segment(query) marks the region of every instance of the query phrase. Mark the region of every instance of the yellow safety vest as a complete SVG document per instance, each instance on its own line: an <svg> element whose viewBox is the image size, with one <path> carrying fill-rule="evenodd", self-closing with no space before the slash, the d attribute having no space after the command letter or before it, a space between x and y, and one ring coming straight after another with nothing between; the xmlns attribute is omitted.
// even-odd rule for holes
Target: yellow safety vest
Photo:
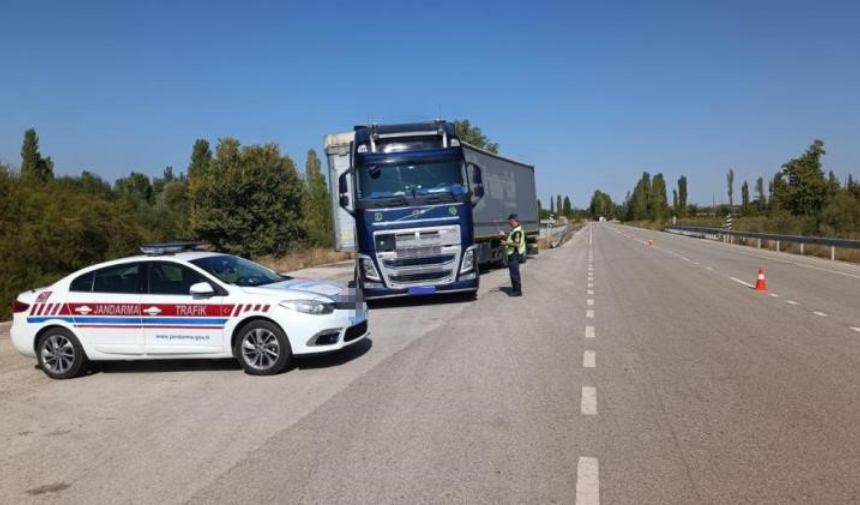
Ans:
<svg viewBox="0 0 860 505"><path fill-rule="evenodd" d="M520 257L524 257L526 252L526 240L521 225L519 225L510 232L505 241L506 251L506 255L510 256L518 249Z"/></svg>

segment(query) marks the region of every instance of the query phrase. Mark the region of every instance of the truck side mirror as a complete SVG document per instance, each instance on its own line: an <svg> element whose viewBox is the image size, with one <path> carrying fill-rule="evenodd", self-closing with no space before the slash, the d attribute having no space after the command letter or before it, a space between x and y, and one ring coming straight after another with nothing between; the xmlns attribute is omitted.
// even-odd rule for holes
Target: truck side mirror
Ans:
<svg viewBox="0 0 860 505"><path fill-rule="evenodd" d="M351 172L347 171L339 176L338 181L339 203L340 207L342 208L352 215L353 211L351 208L349 193L348 177Z"/></svg>
<svg viewBox="0 0 860 505"><path fill-rule="evenodd" d="M484 196L484 191L481 168L476 164L470 162L468 166L471 177L472 193L475 199L475 203Z"/></svg>

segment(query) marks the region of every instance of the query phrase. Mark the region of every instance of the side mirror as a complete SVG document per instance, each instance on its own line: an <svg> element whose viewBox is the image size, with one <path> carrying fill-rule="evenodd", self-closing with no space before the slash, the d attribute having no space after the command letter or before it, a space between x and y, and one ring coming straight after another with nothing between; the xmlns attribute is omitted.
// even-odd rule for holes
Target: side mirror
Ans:
<svg viewBox="0 0 860 505"><path fill-rule="evenodd" d="M206 297L215 295L215 290L211 284L207 282L200 282L190 286L189 293L194 296Z"/></svg>
<svg viewBox="0 0 860 505"><path fill-rule="evenodd" d="M475 199L475 203L484 196L484 191L481 167L471 162L468 165L468 171L470 175L473 196Z"/></svg>
<svg viewBox="0 0 860 505"><path fill-rule="evenodd" d="M349 193L349 182L348 178L351 172L350 170L340 175L338 179L339 206L352 215L353 211L350 200Z"/></svg>

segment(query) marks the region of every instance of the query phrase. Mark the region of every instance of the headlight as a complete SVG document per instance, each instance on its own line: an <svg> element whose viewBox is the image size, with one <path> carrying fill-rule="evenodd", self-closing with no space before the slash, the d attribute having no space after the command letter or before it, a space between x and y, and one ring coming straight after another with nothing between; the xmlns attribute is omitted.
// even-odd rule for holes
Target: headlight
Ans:
<svg viewBox="0 0 860 505"><path fill-rule="evenodd" d="M461 274L469 271L473 269L475 265L475 248L473 247L466 250L464 254L462 262L462 266L460 270Z"/></svg>
<svg viewBox="0 0 860 505"><path fill-rule="evenodd" d="M279 304L285 308L298 312L310 314L315 314L319 315L324 314L329 314L334 311L334 307L332 304L314 300L297 300L293 301L283 301Z"/></svg>
<svg viewBox="0 0 860 505"><path fill-rule="evenodd" d="M371 258L364 256L359 257L360 266L364 275L366 279L378 281L381 280L378 272Z"/></svg>

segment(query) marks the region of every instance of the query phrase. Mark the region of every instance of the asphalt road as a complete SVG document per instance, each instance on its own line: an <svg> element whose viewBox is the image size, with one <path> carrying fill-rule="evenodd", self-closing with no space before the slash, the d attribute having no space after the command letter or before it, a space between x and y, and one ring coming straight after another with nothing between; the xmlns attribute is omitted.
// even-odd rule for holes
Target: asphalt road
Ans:
<svg viewBox="0 0 860 505"><path fill-rule="evenodd" d="M860 267L603 224L582 230L563 248L543 253L524 267L524 298L510 298L497 289L507 283L504 270L484 275L479 300L382 305L371 310L372 342L345 355L305 360L294 371L271 378L247 377L231 362L117 363L85 378L61 382L48 380L29 360L12 355L8 339L0 336L0 502L121 503L580 503L857 503L860 498L860 331L860 286ZM767 269L770 294L756 293L743 283L754 283L758 266Z"/></svg>

